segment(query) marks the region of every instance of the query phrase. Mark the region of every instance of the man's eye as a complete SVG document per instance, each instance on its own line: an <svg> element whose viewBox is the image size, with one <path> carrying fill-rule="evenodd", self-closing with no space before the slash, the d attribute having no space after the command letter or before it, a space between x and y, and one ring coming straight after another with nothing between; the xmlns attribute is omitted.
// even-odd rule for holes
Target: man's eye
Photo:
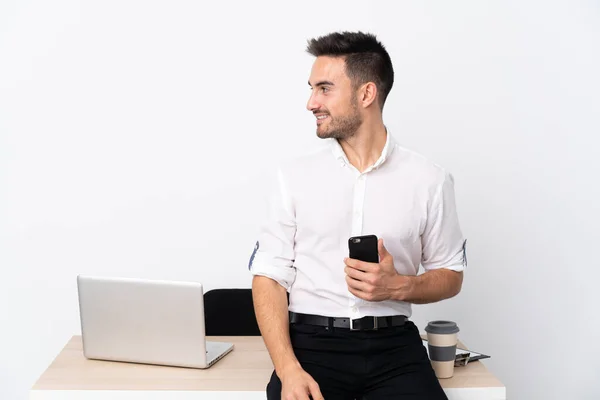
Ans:
<svg viewBox="0 0 600 400"><path fill-rule="evenodd" d="M325 93L329 91L329 88L327 87L323 87L321 88L322 92L323 92Z"/></svg>

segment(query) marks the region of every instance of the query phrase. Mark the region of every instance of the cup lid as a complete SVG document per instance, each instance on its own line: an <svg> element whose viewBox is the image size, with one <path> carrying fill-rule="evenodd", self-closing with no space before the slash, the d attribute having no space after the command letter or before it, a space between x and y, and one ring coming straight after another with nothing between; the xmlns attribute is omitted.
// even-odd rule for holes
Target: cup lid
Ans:
<svg viewBox="0 0 600 400"><path fill-rule="evenodd" d="M426 332L434 334L451 334L459 332L459 329L456 323L452 321L436 320L438 321L433 321L429 322L425 329Z"/></svg>

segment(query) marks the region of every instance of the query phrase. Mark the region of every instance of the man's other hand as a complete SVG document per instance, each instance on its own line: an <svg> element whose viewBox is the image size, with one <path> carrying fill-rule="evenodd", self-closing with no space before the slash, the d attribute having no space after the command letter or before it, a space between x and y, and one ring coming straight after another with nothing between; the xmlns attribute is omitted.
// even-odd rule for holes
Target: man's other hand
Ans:
<svg viewBox="0 0 600 400"><path fill-rule="evenodd" d="M317 383L308 373L298 366L294 366L285 370L280 377L282 384L281 400L324 400L324 398Z"/></svg>

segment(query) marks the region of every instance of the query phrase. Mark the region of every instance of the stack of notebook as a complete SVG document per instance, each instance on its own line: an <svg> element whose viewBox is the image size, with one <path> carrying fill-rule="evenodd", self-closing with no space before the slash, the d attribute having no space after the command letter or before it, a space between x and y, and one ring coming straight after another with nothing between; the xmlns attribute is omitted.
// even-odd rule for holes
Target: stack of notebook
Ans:
<svg viewBox="0 0 600 400"><path fill-rule="evenodd" d="M473 351L460 348L457 345L456 352L455 366L463 366L468 364L468 362L488 358L490 358L490 356L479 353ZM428 352L427 340L423 339L423 344Z"/></svg>

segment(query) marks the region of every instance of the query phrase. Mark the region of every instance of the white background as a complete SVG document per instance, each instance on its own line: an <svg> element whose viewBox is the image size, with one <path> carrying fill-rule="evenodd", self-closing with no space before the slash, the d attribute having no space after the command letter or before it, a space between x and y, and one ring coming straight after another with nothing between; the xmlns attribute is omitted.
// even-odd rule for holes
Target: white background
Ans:
<svg viewBox="0 0 600 400"><path fill-rule="evenodd" d="M263 210L264 179L278 162L323 144L316 138L314 117L304 109L309 93L307 81L313 59L303 51L308 38L337 30L362 30L375 32L389 49L397 76L384 113L385 122L398 141L446 167L454 174L461 224L468 241L468 270L461 295L441 304L414 307L414 319L422 329L429 319L446 318L459 322L461 339L476 350L493 356L486 364L507 386L509 399L598 399L599 363L599 222L600 4L594 1L360 1L246 2L150 1L2 0L0 12L0 399L26 399L27 391L71 336L80 332L76 288L77 273L203 281L208 289L219 287L249 287L251 278L246 268Z"/></svg>

